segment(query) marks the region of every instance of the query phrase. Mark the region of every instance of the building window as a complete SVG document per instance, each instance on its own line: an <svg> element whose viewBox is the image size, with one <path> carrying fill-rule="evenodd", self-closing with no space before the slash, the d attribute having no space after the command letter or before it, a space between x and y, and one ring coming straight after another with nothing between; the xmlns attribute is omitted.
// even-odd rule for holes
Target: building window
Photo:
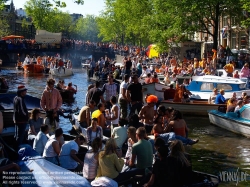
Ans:
<svg viewBox="0 0 250 187"><path fill-rule="evenodd" d="M227 16L224 16L223 19L223 27L228 26L227 20Z"/></svg>
<svg viewBox="0 0 250 187"><path fill-rule="evenodd" d="M236 16L232 16L231 19L231 26L236 26L237 22L236 24Z"/></svg>
<svg viewBox="0 0 250 187"><path fill-rule="evenodd" d="M241 38L240 43L241 45L241 49L245 49L246 47L247 42L247 38L245 33L241 33L241 37L240 40Z"/></svg>
<svg viewBox="0 0 250 187"><path fill-rule="evenodd" d="M236 49L236 33L232 33L231 38L231 47L232 49Z"/></svg>

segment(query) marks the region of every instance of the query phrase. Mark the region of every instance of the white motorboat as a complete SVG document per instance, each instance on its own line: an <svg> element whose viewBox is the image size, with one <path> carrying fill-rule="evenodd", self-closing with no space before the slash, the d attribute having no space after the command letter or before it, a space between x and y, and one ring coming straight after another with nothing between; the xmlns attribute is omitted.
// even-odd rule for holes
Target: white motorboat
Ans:
<svg viewBox="0 0 250 187"><path fill-rule="evenodd" d="M223 89L225 90L225 96L224 94L225 99L230 99L235 91L237 97L241 97L242 93L242 92L246 92L249 96L250 92L250 89L247 88L247 82L240 79L228 77L223 77L207 75L204 76L194 76L193 75L192 80L188 86L185 87L193 94L190 97L190 99L197 100L208 100L214 88L217 88L218 90Z"/></svg>
<svg viewBox="0 0 250 187"><path fill-rule="evenodd" d="M246 104L236 113L232 112L224 113L217 110L209 110L208 112L210 123L211 123L225 129L235 133L240 134L247 137L250 137L250 104Z"/></svg>
<svg viewBox="0 0 250 187"><path fill-rule="evenodd" d="M54 69L50 69L50 74L56 76L62 77L69 76L73 75L73 71L72 68L52 68Z"/></svg>
<svg viewBox="0 0 250 187"><path fill-rule="evenodd" d="M81 64L82 68L89 68L90 66L90 64L88 63L84 63L82 62Z"/></svg>

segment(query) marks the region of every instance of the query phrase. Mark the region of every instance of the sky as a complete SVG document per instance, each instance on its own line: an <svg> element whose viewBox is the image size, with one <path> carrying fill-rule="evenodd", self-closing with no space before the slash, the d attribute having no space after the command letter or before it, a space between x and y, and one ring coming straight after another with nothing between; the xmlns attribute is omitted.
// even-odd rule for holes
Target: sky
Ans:
<svg viewBox="0 0 250 187"><path fill-rule="evenodd" d="M98 16L103 9L105 8L105 4L104 0L84 0L84 5L78 5L74 3L74 0L61 0L64 1L67 5L67 7L62 9L63 11L67 11L71 14L76 13L80 14L85 15L89 14ZM13 0L14 5L16 9L23 8L24 8L24 5L27 0ZM10 4L11 0L10 0L5 4Z"/></svg>

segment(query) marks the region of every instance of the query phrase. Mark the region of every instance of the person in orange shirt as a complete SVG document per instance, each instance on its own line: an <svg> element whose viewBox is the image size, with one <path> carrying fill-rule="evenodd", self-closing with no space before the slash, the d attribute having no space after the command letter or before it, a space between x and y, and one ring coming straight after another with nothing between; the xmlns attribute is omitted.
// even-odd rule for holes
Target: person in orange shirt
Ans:
<svg viewBox="0 0 250 187"><path fill-rule="evenodd" d="M174 96L173 102L182 102L183 94L183 90L182 92L181 86L178 85L178 83L176 83L175 95Z"/></svg>
<svg viewBox="0 0 250 187"><path fill-rule="evenodd" d="M140 54L140 49L141 48L137 47L136 52L137 55Z"/></svg>
<svg viewBox="0 0 250 187"><path fill-rule="evenodd" d="M233 78L239 78L239 74L237 69L233 75Z"/></svg>
<svg viewBox="0 0 250 187"><path fill-rule="evenodd" d="M156 65L155 70L156 73L160 73L160 70Z"/></svg>
<svg viewBox="0 0 250 187"><path fill-rule="evenodd" d="M165 67L167 66L163 63L161 67L163 69L167 68Z"/></svg>
<svg viewBox="0 0 250 187"><path fill-rule="evenodd" d="M181 67L177 67L177 73L178 75L182 73L180 72L184 69Z"/></svg>
<svg viewBox="0 0 250 187"><path fill-rule="evenodd" d="M151 78L150 83L159 83L159 78L158 80L157 74L153 74L155 75Z"/></svg>
<svg viewBox="0 0 250 187"><path fill-rule="evenodd" d="M178 74L178 70L176 66L175 66L173 70L173 72L174 74Z"/></svg>
<svg viewBox="0 0 250 187"><path fill-rule="evenodd" d="M184 55L183 62L186 63L187 63L187 59Z"/></svg>
<svg viewBox="0 0 250 187"><path fill-rule="evenodd" d="M224 68L227 73L228 78L229 77L233 77L234 66L231 60L230 62L223 67L223 70Z"/></svg>

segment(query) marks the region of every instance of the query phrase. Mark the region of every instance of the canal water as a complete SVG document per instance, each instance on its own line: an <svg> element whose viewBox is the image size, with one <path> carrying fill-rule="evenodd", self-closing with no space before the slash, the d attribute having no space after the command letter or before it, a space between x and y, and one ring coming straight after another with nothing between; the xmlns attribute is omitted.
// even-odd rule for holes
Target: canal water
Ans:
<svg viewBox="0 0 250 187"><path fill-rule="evenodd" d="M189 137L192 138L197 138L200 140L198 144L194 145L189 152L191 154L193 169L199 171L216 175L221 175L221 180L220 186L226 187L231 186L239 186L241 187L250 186L250 140L242 136L230 132L210 124L208 117L200 117L184 116L190 130ZM51 75L33 75L25 74L16 70L6 69L7 70L2 70L1 75L7 78L10 86L10 91L16 92L17 86L20 84L24 84L28 89L27 93L40 98L43 91L46 85L46 79ZM85 103L85 96L88 85L92 83L87 78L86 70L82 69L74 69L74 75L72 76L63 78L66 84L70 82L78 86L78 93L77 91L75 102L71 104L64 104L63 107L68 108L75 108L77 107L81 108ZM60 118L60 125L65 133L70 131L72 127L68 119ZM61 78L54 77L57 81ZM233 178L227 177L231 174ZM235 177L236 173L238 177ZM249 177L245 176L249 174Z"/></svg>

